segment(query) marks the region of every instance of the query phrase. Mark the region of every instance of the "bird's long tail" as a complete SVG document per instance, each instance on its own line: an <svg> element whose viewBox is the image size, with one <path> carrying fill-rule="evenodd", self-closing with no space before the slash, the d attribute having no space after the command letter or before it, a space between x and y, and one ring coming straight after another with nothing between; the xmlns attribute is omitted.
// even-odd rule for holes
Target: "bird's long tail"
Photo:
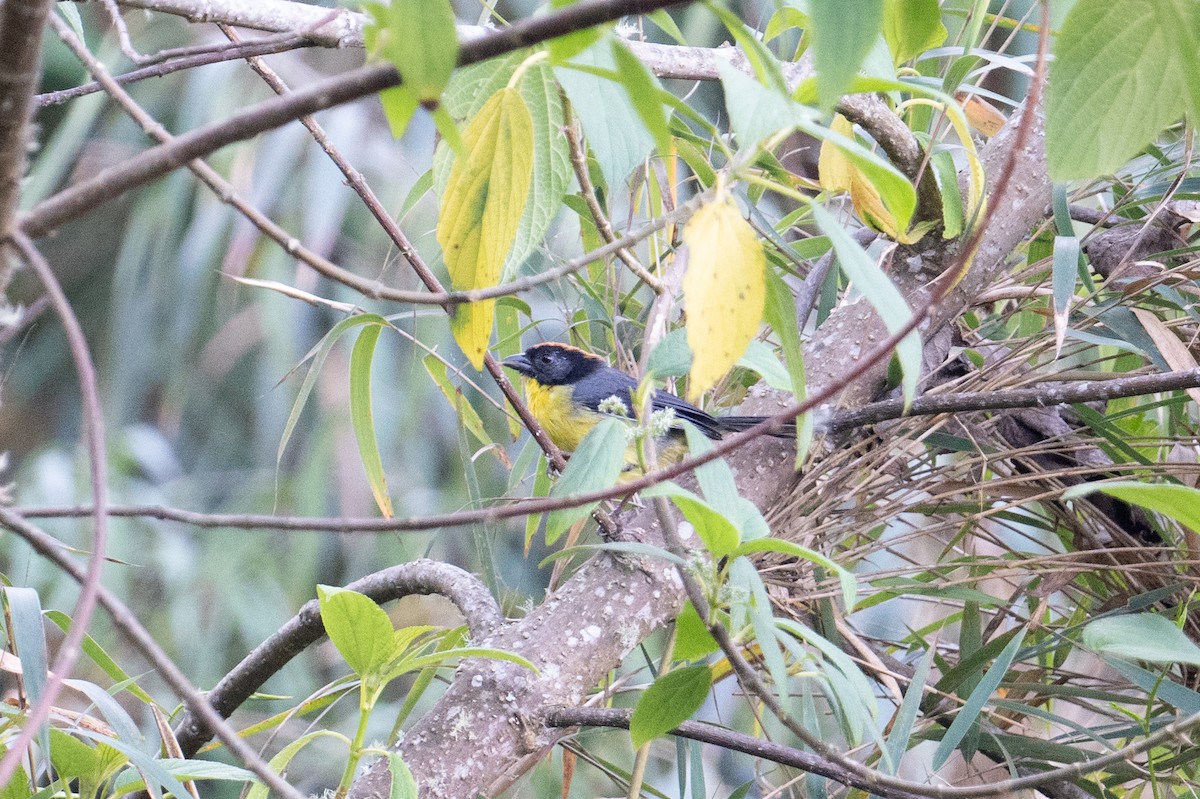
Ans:
<svg viewBox="0 0 1200 799"><path fill-rule="evenodd" d="M720 430L727 432L738 432L746 430L759 424L771 417L764 416L722 416L716 417ZM787 422L780 425L778 429L770 431L768 434L778 438L796 438L796 427L794 422Z"/></svg>

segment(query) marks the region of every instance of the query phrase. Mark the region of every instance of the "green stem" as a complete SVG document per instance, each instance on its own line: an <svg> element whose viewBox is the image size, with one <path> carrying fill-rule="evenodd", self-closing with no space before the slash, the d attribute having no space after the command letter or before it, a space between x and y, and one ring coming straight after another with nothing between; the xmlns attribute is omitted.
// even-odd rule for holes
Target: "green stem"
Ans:
<svg viewBox="0 0 1200 799"><path fill-rule="evenodd" d="M345 799L350 788L359 763L364 753L364 743L369 717L379 693L368 686L366 679L360 683L360 720L354 738L351 743L348 761L335 795L335 799Z"/></svg>

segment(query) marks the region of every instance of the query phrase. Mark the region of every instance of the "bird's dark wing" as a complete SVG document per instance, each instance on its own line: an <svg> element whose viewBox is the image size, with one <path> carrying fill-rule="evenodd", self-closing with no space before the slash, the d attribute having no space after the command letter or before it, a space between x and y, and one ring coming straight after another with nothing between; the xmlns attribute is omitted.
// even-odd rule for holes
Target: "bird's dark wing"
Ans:
<svg viewBox="0 0 1200 799"><path fill-rule="evenodd" d="M721 439L721 429L719 420L687 402L679 397L661 390L656 390L653 396L652 405L655 410L668 408L674 411L676 417L687 421L694 425L710 439Z"/></svg>
<svg viewBox="0 0 1200 799"><path fill-rule="evenodd" d="M632 392L636 390L638 384L636 380L625 373L611 367L604 367L584 377L573 385L572 400L594 411L598 409L599 404L610 397L617 397L625 406L628 417L633 417L631 398Z"/></svg>

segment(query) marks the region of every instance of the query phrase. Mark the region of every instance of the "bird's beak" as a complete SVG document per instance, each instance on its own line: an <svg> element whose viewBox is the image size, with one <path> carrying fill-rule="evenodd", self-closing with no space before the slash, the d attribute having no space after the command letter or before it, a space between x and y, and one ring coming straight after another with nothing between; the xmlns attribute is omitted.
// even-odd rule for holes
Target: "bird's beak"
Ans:
<svg viewBox="0 0 1200 799"><path fill-rule="evenodd" d="M532 376L533 371L532 364L527 356L523 353L508 357L502 361L502 365L511 369L526 377Z"/></svg>

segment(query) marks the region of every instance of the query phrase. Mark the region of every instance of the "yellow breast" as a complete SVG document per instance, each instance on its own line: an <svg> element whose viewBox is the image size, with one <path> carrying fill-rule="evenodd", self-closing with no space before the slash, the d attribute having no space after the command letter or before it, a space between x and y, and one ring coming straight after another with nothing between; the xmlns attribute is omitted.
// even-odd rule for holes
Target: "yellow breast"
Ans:
<svg viewBox="0 0 1200 799"><path fill-rule="evenodd" d="M571 400L572 386L546 386L531 380L526 380L526 396L529 410L557 446L565 452L570 453L577 449L583 438L601 419L610 417L588 409L574 407ZM681 435L669 435L657 441L659 464L675 463L685 455L687 450ZM638 460L636 448L632 443L625 456L630 468L627 478L642 474L636 467Z"/></svg>
<svg viewBox="0 0 1200 799"><path fill-rule="evenodd" d="M572 387L566 385L546 386L531 380L526 380L526 393L529 410L557 446L565 452L571 452L577 449L583 438L601 418L601 414L585 409L575 409L571 401Z"/></svg>

